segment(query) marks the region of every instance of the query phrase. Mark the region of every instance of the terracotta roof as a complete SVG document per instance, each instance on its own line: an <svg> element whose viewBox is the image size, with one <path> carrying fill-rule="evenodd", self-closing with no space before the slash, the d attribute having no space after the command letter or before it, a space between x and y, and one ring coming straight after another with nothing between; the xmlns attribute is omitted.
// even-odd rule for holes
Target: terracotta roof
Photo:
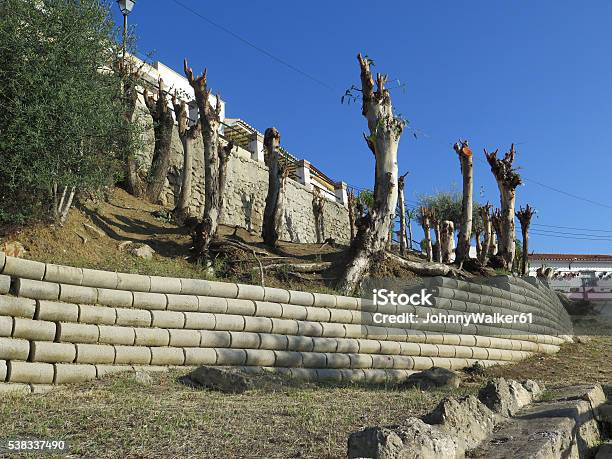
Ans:
<svg viewBox="0 0 612 459"><path fill-rule="evenodd" d="M612 261L612 255L602 254L565 254L543 253L533 253L529 255L529 260L563 261L591 261L608 262Z"/></svg>

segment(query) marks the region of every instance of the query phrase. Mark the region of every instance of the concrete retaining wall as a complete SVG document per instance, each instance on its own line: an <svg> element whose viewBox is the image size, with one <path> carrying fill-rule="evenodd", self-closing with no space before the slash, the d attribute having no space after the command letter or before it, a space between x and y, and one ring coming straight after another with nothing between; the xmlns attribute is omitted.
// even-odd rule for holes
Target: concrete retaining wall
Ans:
<svg viewBox="0 0 612 459"><path fill-rule="evenodd" d="M24 384L59 384L83 381L126 369L194 365L237 366L249 371L274 371L309 380L386 382L403 379L413 372L435 366L458 369L480 362L485 365L504 364L521 360L535 353L555 353L571 334L571 323L560 302L544 286L502 275L479 284L443 278L429 278L426 284L434 294L433 308L406 306L393 307L376 305L365 299L193 279L179 279L97 271L31 262L2 255L0 261L0 339L0 383L9 383L2 390L22 390ZM534 314L533 323L505 325L419 324L412 327L376 324L372 318L377 313L475 313ZM13 295L6 293L7 277Z"/></svg>

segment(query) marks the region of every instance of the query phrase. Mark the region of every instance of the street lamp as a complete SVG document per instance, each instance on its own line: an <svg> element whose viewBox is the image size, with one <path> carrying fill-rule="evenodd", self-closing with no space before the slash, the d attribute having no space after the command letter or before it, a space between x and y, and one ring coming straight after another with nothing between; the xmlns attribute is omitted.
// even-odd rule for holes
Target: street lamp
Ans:
<svg viewBox="0 0 612 459"><path fill-rule="evenodd" d="M117 0L120 10L123 15L124 22L123 27L123 34L122 55L122 59L125 66L126 47L127 37L127 29L128 25L127 20L128 15L130 14L134 7L136 2L135 0Z"/></svg>

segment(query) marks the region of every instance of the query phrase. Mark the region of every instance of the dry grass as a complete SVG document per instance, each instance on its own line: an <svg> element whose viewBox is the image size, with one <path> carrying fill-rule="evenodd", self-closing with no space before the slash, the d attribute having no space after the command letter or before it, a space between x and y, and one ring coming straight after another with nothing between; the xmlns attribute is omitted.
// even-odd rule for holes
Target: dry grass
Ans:
<svg viewBox="0 0 612 459"><path fill-rule="evenodd" d="M382 388L320 386L316 387L282 387L275 391L257 390L238 395L229 395L187 387L175 381L182 371L152 374L154 382L152 386L143 386L130 375L121 375L41 395L14 395L3 399L0 408L0 430L4 439L28 438L62 439L68 442L71 457L135 458L148 457L195 457L218 458L240 457L251 458L299 457L326 458L345 457L348 434L365 426L398 424L404 417L421 415L433 408L449 392L443 391L422 392L418 390L401 391ZM473 392L474 388L465 388L461 392Z"/></svg>

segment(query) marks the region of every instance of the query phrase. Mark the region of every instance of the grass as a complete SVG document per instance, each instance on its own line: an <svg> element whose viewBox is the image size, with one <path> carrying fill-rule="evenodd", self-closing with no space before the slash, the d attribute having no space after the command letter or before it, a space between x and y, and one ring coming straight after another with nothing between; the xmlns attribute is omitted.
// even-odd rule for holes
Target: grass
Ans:
<svg viewBox="0 0 612 459"><path fill-rule="evenodd" d="M144 457L202 457L209 458L232 457L301 457L328 458L345 457L348 434L365 426L397 424L402 418L421 415L430 411L449 391L394 390L381 388L320 386L314 387L283 387L276 390L255 390L239 395L230 395L186 387L176 381L185 371L174 370L167 373L154 373L152 386L142 385L129 375L125 374L40 395L13 395L4 397L0 406L0 430L4 439L34 438L63 439L69 444L71 457L135 458ZM460 393L473 393L476 389L464 388Z"/></svg>

